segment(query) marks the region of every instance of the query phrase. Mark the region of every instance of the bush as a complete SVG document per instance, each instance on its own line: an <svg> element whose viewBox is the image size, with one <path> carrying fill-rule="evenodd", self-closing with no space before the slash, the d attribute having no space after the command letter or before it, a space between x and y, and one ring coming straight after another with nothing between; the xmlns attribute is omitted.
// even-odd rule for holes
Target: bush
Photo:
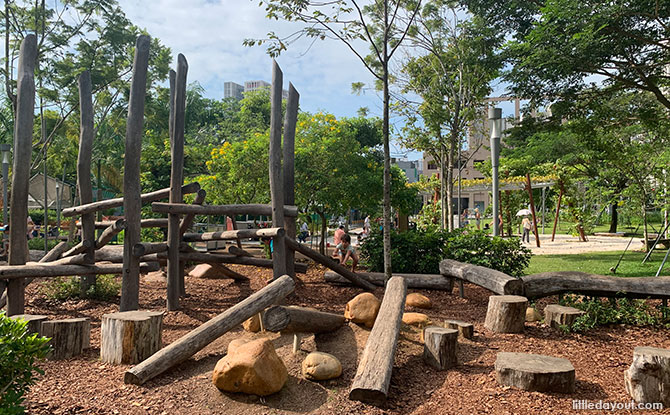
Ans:
<svg viewBox="0 0 670 415"><path fill-rule="evenodd" d="M41 285L40 292L48 298L52 300L61 301L78 298L81 299L85 298L106 301L114 299L118 296L121 286L114 275L108 274L104 275L98 275L96 279L96 284L92 286L83 294L80 286L80 278L76 277L59 277L50 279Z"/></svg>
<svg viewBox="0 0 670 415"><path fill-rule="evenodd" d="M639 326L668 326L667 311L661 306L656 309L652 307L644 300L623 299L613 300L601 300L600 298L588 299L586 297L573 295L566 295L559 304L576 308L585 312L585 314L577 318L574 324L570 327L566 326L562 328L566 331L575 331L580 332L587 331L601 325L616 324L625 324Z"/></svg>
<svg viewBox="0 0 670 415"><path fill-rule="evenodd" d="M22 404L26 390L35 382L34 373L43 374L44 372L35 365L39 360L45 358L49 351L48 338L40 337L36 334L28 334L26 328L27 322L20 320L15 320L5 316L5 312L0 312L0 369L0 414L21 414L25 412Z"/></svg>
<svg viewBox="0 0 670 415"><path fill-rule="evenodd" d="M29 239L28 241L28 245L29 249L34 250L44 250L44 238L39 237L37 238ZM50 239L47 244L48 248L48 250L50 250L57 245L61 241L54 239Z"/></svg>
<svg viewBox="0 0 670 415"><path fill-rule="evenodd" d="M391 231L391 245L392 267L394 272L439 274L439 262L443 259L453 259L459 261L487 267L518 277L522 275L530 260L531 251L522 246L518 238L505 239L498 237L489 238L484 231L477 231L457 229L451 232L440 230L427 231L415 230L404 232ZM370 236L363 241L360 248L362 261L370 270L379 272L383 271L383 237L381 231L373 231Z"/></svg>

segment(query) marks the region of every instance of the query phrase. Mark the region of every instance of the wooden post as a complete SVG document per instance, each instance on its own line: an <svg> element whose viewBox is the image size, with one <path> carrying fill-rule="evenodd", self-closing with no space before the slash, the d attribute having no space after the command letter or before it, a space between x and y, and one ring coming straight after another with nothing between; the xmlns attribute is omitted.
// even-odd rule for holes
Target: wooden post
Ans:
<svg viewBox="0 0 670 415"><path fill-rule="evenodd" d="M124 213L126 221L126 229L124 235L124 253L122 289L120 304L120 311L136 310L139 306L139 258L132 255L132 249L134 245L140 242L141 220L140 160L144 121L144 108L146 93L147 75L150 41L149 36L142 35L137 38L133 67L133 74L130 93L126 134L124 169Z"/></svg>
<svg viewBox="0 0 670 415"><path fill-rule="evenodd" d="M77 163L77 187L81 204L88 204L93 202L93 195L91 177L91 160L94 136L93 106L92 99L92 90L90 73L84 70L78 78L80 109L80 135L78 156ZM94 213L87 213L82 215L81 219L82 225L82 241L91 241L84 252L86 265L95 263L95 217ZM96 280L96 274L81 276L80 283L82 292L87 292L89 288L95 284Z"/></svg>
<svg viewBox="0 0 670 415"><path fill-rule="evenodd" d="M536 244L539 249L540 245L540 242L537 224L536 212L532 192L531 182L529 173L527 173L526 176L527 187L529 195L531 211L532 215L534 232L535 234Z"/></svg>
<svg viewBox="0 0 670 415"><path fill-rule="evenodd" d="M269 150L269 178L271 194L272 208L272 223L274 227L280 227L284 226L284 210L285 198L283 186L282 157L282 147L281 143L282 131L282 124L281 120L282 108L282 96L283 76L282 72L277 63L273 60L272 76L271 99L270 139ZM273 279L277 279L286 273L286 253L284 237L282 236L273 237Z"/></svg>
<svg viewBox="0 0 670 415"><path fill-rule="evenodd" d="M41 335L50 338L49 344L52 346L52 351L49 356L50 359L64 359L80 355L84 349L89 347L90 339L90 320L87 318L72 318L70 319L44 321L41 326Z"/></svg>
<svg viewBox="0 0 670 415"><path fill-rule="evenodd" d="M170 203L182 203L181 187L183 183L184 141L186 84L188 65L184 56L179 54L178 59L174 95L174 100L171 113L173 117L170 121L172 133L171 142L171 162ZM180 214L168 214L168 252L167 275L167 307L170 311L179 309L179 299L184 284L180 281L182 276L179 258L180 232Z"/></svg>
<svg viewBox="0 0 670 415"><path fill-rule="evenodd" d="M17 80L16 109L14 131L14 153L10 208L9 265L24 265L28 257L27 232L28 198L33 131L35 96L34 72L37 56L37 46L35 34L28 34L21 43ZM24 281L20 279L11 281L7 284L7 312L9 316L24 313L25 291Z"/></svg>
<svg viewBox="0 0 670 415"><path fill-rule="evenodd" d="M294 187L295 177L295 134L298 112L299 94L291 83L289 83L289 91L287 103L284 128L283 151L283 186L285 199L284 200L284 205L295 205L295 191ZM296 221L295 217L284 217L284 227L289 238L296 239ZM288 275L295 278L295 270L293 266L295 259L295 251L287 248L286 253L286 270Z"/></svg>
<svg viewBox="0 0 670 415"><path fill-rule="evenodd" d="M407 288L403 277L392 277L388 281L384 296L375 323L369 336L350 390L349 399L377 405L383 404L386 399L390 383L393 364L405 302Z"/></svg>
<svg viewBox="0 0 670 415"><path fill-rule="evenodd" d="M564 189L561 183L560 188L559 195L557 203L555 218L552 232L552 236L551 241L553 242L555 238L555 235L558 223L559 216L562 198L564 190Z"/></svg>
<svg viewBox="0 0 670 415"><path fill-rule="evenodd" d="M100 357L103 362L115 364L135 364L144 360L159 350L162 345L162 321L163 313L154 311L130 311L117 313L103 314L101 322L101 338Z"/></svg>

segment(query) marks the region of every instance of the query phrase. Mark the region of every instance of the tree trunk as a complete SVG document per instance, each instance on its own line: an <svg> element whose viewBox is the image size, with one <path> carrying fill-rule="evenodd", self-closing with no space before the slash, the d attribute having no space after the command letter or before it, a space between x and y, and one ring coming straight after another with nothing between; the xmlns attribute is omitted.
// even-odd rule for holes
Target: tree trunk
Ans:
<svg viewBox="0 0 670 415"><path fill-rule="evenodd" d="M441 219L440 228L444 230L448 228L447 219L447 208L446 203L447 199L446 192L446 179L445 175L446 171L445 166L446 165L444 144L442 143L442 139L441 134L438 134L440 145L440 150L441 154L440 161L440 192L441 214Z"/></svg>
<svg viewBox="0 0 670 415"><path fill-rule="evenodd" d="M392 276L391 241L391 205L390 201L391 189L390 138L389 126L390 116L389 70L389 63L390 57L388 51L389 35L388 20L389 16L388 11L388 2L384 2L384 22L382 71L383 93L383 138L384 160L383 191L383 246L384 268L385 277L388 281Z"/></svg>
<svg viewBox="0 0 670 415"><path fill-rule="evenodd" d="M447 217L448 230L451 231L454 229L454 225L453 216L454 216L452 199L453 201L453 162L455 155L455 148L454 144L450 140L446 166L447 166L447 184L446 197L447 211L448 219Z"/></svg>
<svg viewBox="0 0 670 415"><path fill-rule="evenodd" d="M646 194L643 193L642 210L643 221L644 237L644 250L646 253L649 249L649 247L646 241L650 240L649 239L648 228L648 221L646 207Z"/></svg>
<svg viewBox="0 0 670 415"><path fill-rule="evenodd" d="M321 239L319 245L319 252L323 255L327 255L326 249L327 231L326 220L325 213L316 211L319 216L321 220Z"/></svg>
<svg viewBox="0 0 670 415"><path fill-rule="evenodd" d="M618 204L615 202L611 204L611 217L610 222L609 233L615 233L617 232L618 220Z"/></svg>

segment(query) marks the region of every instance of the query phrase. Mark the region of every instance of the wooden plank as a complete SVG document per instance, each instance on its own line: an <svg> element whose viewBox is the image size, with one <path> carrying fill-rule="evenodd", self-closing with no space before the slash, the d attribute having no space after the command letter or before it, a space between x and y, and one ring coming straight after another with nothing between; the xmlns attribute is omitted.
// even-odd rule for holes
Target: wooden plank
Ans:
<svg viewBox="0 0 670 415"><path fill-rule="evenodd" d="M299 95L297 91L290 82L285 117L283 147L283 173L284 205L295 205L295 133L298 113ZM285 216L283 225L286 230L288 238L296 239L296 218ZM285 253L286 257L286 270L288 275L295 278L295 270L292 268L295 261L295 252L289 248Z"/></svg>
<svg viewBox="0 0 670 415"><path fill-rule="evenodd" d="M282 276L268 285L182 337L156 353L141 363L125 372L124 383L142 384L178 364L186 360L210 343L267 307L275 303L293 291L295 286L293 279L288 276Z"/></svg>
<svg viewBox="0 0 670 415"><path fill-rule="evenodd" d="M242 204L220 205L202 205L202 206L187 204L175 204L160 202L154 202L152 205L152 211L158 213L174 213L183 214L229 216L234 215L255 215L272 216L272 209L271 205L261 204ZM284 216L297 216L298 210L296 206L284 206Z"/></svg>
<svg viewBox="0 0 670 415"><path fill-rule="evenodd" d="M76 276L92 274L121 274L123 270L123 264L106 264L84 265L68 265L48 263L34 263L20 266L0 266L0 278L7 279L11 281L29 277L46 277L69 276ZM159 266L157 262L152 262L144 263L140 263L140 272L144 273L158 270Z"/></svg>
<svg viewBox="0 0 670 415"><path fill-rule="evenodd" d="M8 264L13 265L24 265L28 257L27 233L28 199L33 131L35 99L35 92L34 73L37 57L37 44L35 35L28 33L21 43L17 76L16 110L14 128L13 165L12 175L10 209L11 214L9 220L10 228ZM7 307L7 315L24 314L25 291L24 280L14 280L8 282L7 291L8 302Z"/></svg>
<svg viewBox="0 0 670 415"><path fill-rule="evenodd" d="M523 282L519 279L510 276L499 271L480 266L463 263L454 260L446 259L440 262L440 272L443 276L460 279L480 286L500 295L523 295Z"/></svg>
<svg viewBox="0 0 670 415"><path fill-rule="evenodd" d="M136 44L127 120L124 165L124 192L123 203L126 226L124 234L124 254L122 288L120 307L120 311L138 310L139 304L139 259L131 254L134 245L140 242L140 232L141 208L142 204L140 182L140 166L141 148L144 125L144 111L147 82L147 76L150 42L149 36L142 35L137 38Z"/></svg>
<svg viewBox="0 0 670 415"><path fill-rule="evenodd" d="M269 162L269 178L272 207L272 221L273 227L283 227L285 223L284 209L285 199L283 184L282 155L282 122L281 122L282 110L283 74L276 61L273 58L272 73L270 127ZM278 236L273 239L272 244L273 252L272 256L274 265L273 270L273 279L276 279L285 274L287 269L286 264L286 248L283 236Z"/></svg>
<svg viewBox="0 0 670 415"><path fill-rule="evenodd" d="M113 223L103 231L97 239L95 243L95 249L100 249L108 243L120 232L125 229L125 219L119 219Z"/></svg>
<svg viewBox="0 0 670 415"><path fill-rule="evenodd" d="M273 237L280 236L284 236L285 232L284 228L263 228L259 229L247 229L201 233L190 233L184 234L183 238L184 242L212 241L213 240L233 240L241 238Z"/></svg>
<svg viewBox="0 0 670 415"><path fill-rule="evenodd" d="M397 273L393 273L393 276L402 276L406 281L408 288L442 290L451 292L453 288L453 279L439 274L419 274ZM365 278L372 283L381 287L385 286L386 279L384 274L379 272L359 272L356 274ZM328 282L339 284L351 284L351 282L339 274L333 271L326 271L323 278Z"/></svg>
<svg viewBox="0 0 670 415"><path fill-rule="evenodd" d="M374 325L366 343L360 362L349 393L349 399L356 400L375 405L382 405L386 400L390 383L393 364L405 303L407 287L405 281L402 277L392 277L388 281L384 296Z"/></svg>

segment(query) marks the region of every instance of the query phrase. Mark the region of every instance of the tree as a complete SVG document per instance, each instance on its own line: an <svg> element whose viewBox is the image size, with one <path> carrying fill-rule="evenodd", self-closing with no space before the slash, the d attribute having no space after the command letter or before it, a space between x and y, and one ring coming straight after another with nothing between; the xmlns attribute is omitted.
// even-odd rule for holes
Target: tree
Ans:
<svg viewBox="0 0 670 415"><path fill-rule="evenodd" d="M375 0L362 8L357 0L336 0L327 2L298 0L261 0L261 4L265 6L268 18L304 23L305 26L287 37L281 37L273 32L268 33L268 39L260 40L244 40L247 45L262 44L269 41L268 52L272 57L278 55L294 41L303 37L323 40L327 38L336 39L344 43L381 85L383 93L383 118L382 132L384 152L384 181L383 204L384 239L384 271L387 279L391 278L391 242L390 238L391 218L391 181L390 142L390 100L389 85L390 63L393 56L403 42L421 5L421 0ZM365 42L371 53L367 55L357 48L360 41Z"/></svg>

